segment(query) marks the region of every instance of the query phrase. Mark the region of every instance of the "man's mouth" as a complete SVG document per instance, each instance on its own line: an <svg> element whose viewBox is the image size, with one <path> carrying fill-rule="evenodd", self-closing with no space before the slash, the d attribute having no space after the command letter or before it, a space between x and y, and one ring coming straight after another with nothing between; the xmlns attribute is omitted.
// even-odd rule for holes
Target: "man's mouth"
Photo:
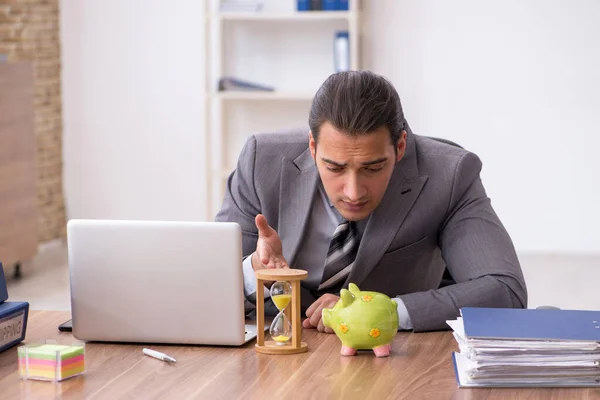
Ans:
<svg viewBox="0 0 600 400"><path fill-rule="evenodd" d="M364 207L367 203L367 201L357 202L349 202L343 201L345 208L349 210L350 211L359 211L364 208Z"/></svg>

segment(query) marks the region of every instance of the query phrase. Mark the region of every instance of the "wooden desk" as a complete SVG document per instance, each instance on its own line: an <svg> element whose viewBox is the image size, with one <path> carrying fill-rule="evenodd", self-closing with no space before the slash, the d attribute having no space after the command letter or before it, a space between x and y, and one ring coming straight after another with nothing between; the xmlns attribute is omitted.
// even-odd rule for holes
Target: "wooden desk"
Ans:
<svg viewBox="0 0 600 400"><path fill-rule="evenodd" d="M394 341L392 357L378 359L369 351L353 357L339 356L340 343L335 335L319 334L312 330L304 330L304 339L309 345L308 353L293 355L270 355L256 354L252 343L240 348L189 346L148 346L162 351L177 358L177 364L170 364L142 355L142 345L104 344L91 343L86 345L86 374L57 384L45 382L19 380L16 347L0 354L0 397L9 399L60 398L95 398L102 399L131 398L140 399L164 398L185 399L191 398L212 399L268 399L272 398L357 399L407 398L414 399L508 399L517 398L538 399L600 399L600 389L459 389L456 385L450 353L456 349L455 341L449 332L420 333L399 333ZM57 325L70 318L69 312L39 311L30 314L26 343L48 338L67 344L72 340L71 334L58 332Z"/></svg>

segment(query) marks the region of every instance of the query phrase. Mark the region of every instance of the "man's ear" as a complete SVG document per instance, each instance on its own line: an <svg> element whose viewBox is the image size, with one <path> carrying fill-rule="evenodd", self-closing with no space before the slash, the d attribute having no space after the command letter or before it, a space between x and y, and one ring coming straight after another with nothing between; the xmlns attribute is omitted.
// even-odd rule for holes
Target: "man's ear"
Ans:
<svg viewBox="0 0 600 400"><path fill-rule="evenodd" d="M405 153L406 149L406 143L407 133L404 129L401 133L400 138L398 141L397 148L397 162L399 162L403 157Z"/></svg>
<svg viewBox="0 0 600 400"><path fill-rule="evenodd" d="M313 160L317 161L316 160L316 142L313 136L312 131L309 131L309 146L310 150Z"/></svg>

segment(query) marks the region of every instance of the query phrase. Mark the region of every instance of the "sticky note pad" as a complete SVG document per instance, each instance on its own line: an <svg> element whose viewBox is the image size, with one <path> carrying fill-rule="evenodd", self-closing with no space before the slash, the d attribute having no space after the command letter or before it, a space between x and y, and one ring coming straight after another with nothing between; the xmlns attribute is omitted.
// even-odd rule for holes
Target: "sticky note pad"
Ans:
<svg viewBox="0 0 600 400"><path fill-rule="evenodd" d="M57 381L61 381L83 373L85 369L85 348L83 344L73 346L61 345L53 343L39 343L21 346L18 350L19 368L21 377L25 379L33 379Z"/></svg>

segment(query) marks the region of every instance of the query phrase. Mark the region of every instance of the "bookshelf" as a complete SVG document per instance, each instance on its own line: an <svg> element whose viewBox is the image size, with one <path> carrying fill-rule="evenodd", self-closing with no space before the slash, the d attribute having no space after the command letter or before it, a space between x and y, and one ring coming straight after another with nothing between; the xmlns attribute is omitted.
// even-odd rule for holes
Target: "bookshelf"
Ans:
<svg viewBox="0 0 600 400"><path fill-rule="evenodd" d="M271 92L262 92L258 91L254 92L242 92L244 91L236 92L232 91L230 92L222 92L214 94L209 94L209 97L215 97L221 100L277 100L312 100L315 92L283 92L279 91Z"/></svg>
<svg viewBox="0 0 600 400"><path fill-rule="evenodd" d="M334 71L334 38L337 31L349 32L350 69L359 69L360 49L359 14L359 0L349 0L349 11L296 11L296 0L265 0L262 11L252 12L219 12L220 0L208 0L207 5L207 62L206 75L207 99L206 122L208 167L207 216L212 220L221 206L227 179L235 167L236 160L247 137L256 133L307 125L308 115L313 97L320 84ZM219 78L229 76L273 87L275 91L218 91Z"/></svg>
<svg viewBox="0 0 600 400"><path fill-rule="evenodd" d="M282 20L289 21L334 20L349 20L353 18L355 13L343 11L305 11L301 12L295 11L293 12L225 12L217 13L212 17L224 20L236 20L241 21L245 20L266 21L280 21Z"/></svg>

